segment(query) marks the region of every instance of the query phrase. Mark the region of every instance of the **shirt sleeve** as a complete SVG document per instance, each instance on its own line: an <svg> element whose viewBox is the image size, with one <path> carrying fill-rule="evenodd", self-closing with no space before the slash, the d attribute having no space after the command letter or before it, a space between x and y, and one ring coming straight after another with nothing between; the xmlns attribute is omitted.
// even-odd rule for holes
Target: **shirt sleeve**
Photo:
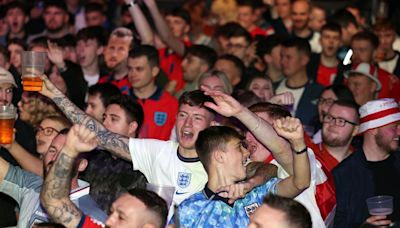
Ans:
<svg viewBox="0 0 400 228"><path fill-rule="evenodd" d="M160 153L165 153L167 149L173 147L172 144L175 142L169 141L164 141L152 139L139 139L129 138L129 148L132 160L133 168L134 170L138 170L144 174L148 180L151 179L154 168L153 165Z"/></svg>
<svg viewBox="0 0 400 228"><path fill-rule="evenodd" d="M4 179L0 184L0 191L10 196L20 204L23 198L27 195L33 192L40 192L42 184L42 178L32 173L25 171L18 167L10 165L6 175Z"/></svg>

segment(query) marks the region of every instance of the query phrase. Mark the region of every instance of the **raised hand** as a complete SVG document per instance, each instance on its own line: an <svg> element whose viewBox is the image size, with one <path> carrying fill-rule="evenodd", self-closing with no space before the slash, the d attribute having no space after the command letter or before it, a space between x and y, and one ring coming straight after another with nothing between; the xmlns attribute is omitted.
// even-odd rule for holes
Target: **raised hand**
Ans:
<svg viewBox="0 0 400 228"><path fill-rule="evenodd" d="M270 98L269 102L272 103L282 105L290 105L294 104L294 97L292 93L290 92L283 92L285 93L278 94Z"/></svg>
<svg viewBox="0 0 400 228"><path fill-rule="evenodd" d="M69 154L77 156L79 153L83 152L87 152L93 150L97 145L96 134L84 126L82 125L74 125L70 130L67 136L67 138L64 147L64 151Z"/></svg>
<svg viewBox="0 0 400 228"><path fill-rule="evenodd" d="M296 118L292 117L288 117L284 118L278 119L273 122L273 126L277 134L286 139L291 143L293 149L297 149L301 148L302 150L305 146L304 141L304 132L303 127L300 120Z"/></svg>
<svg viewBox="0 0 400 228"><path fill-rule="evenodd" d="M386 227L390 225L392 223L390 219L385 215L373 215L368 218L367 217L366 223L381 227Z"/></svg>
<svg viewBox="0 0 400 228"><path fill-rule="evenodd" d="M39 93L47 97L51 98L56 95L58 94L62 94L62 92L58 90L58 88L50 81L46 75L42 75L39 77L43 80L43 84L42 89Z"/></svg>
<svg viewBox="0 0 400 228"><path fill-rule="evenodd" d="M229 201L227 201L231 204L233 203L238 199L243 198L252 188L252 186L247 182L239 182L241 183L230 184L232 185L223 186L217 189L218 195L225 198L229 198Z"/></svg>
<svg viewBox="0 0 400 228"><path fill-rule="evenodd" d="M64 52L61 47L60 47L55 43L48 41L48 57L51 62L59 68L63 68L65 67L64 56Z"/></svg>
<svg viewBox="0 0 400 228"><path fill-rule="evenodd" d="M211 96L216 104L207 101L204 105L207 107L212 109L222 115L228 117L234 116L241 112L243 110L243 106L236 100L231 96L223 93L224 92L210 90L210 89L204 86L201 86L201 88L204 92L207 95Z"/></svg>

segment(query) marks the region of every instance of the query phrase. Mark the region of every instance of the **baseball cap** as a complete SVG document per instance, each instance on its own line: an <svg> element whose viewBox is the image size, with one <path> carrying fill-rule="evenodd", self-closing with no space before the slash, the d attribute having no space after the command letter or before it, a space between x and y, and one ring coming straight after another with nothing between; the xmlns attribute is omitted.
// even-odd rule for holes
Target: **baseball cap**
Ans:
<svg viewBox="0 0 400 228"><path fill-rule="evenodd" d="M9 83L13 85L14 87L18 87L13 76L10 72L5 69L1 67L0 68L0 84Z"/></svg>

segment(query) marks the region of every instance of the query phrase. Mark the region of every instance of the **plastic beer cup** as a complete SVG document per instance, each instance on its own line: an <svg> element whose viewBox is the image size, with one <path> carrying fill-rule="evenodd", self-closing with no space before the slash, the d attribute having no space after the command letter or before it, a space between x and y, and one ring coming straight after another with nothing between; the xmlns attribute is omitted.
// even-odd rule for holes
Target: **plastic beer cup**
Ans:
<svg viewBox="0 0 400 228"><path fill-rule="evenodd" d="M377 196L371 197L366 200L369 212L372 215L389 215L393 213L393 198L392 196L382 195L381 196Z"/></svg>
<svg viewBox="0 0 400 228"><path fill-rule="evenodd" d="M12 105L3 105L5 106L0 106L0 144L12 144L13 140L14 132L14 126L16 114L16 110L18 110Z"/></svg>
<svg viewBox="0 0 400 228"><path fill-rule="evenodd" d="M39 75L44 75L45 61L47 54L48 53L42 52L24 51L22 54L22 74L23 90L26 91L41 91L42 89L43 82Z"/></svg>

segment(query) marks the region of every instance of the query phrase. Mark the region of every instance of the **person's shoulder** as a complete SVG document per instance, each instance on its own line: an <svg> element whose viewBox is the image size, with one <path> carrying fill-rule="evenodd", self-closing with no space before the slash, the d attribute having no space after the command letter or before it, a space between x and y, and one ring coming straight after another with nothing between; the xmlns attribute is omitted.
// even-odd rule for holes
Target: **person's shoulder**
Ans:
<svg viewBox="0 0 400 228"><path fill-rule="evenodd" d="M195 205L201 206L198 204L205 201L209 201L209 200L205 195L203 192L204 191L200 191L196 193L195 193L187 198L179 204L179 208L192 207ZM211 199L210 202L212 202Z"/></svg>
<svg viewBox="0 0 400 228"><path fill-rule="evenodd" d="M363 151L359 149L350 154L350 155L345 159L336 166L332 171L332 174L333 172L334 176L341 175L348 175L350 171L358 166L357 164L360 164L361 158Z"/></svg>

